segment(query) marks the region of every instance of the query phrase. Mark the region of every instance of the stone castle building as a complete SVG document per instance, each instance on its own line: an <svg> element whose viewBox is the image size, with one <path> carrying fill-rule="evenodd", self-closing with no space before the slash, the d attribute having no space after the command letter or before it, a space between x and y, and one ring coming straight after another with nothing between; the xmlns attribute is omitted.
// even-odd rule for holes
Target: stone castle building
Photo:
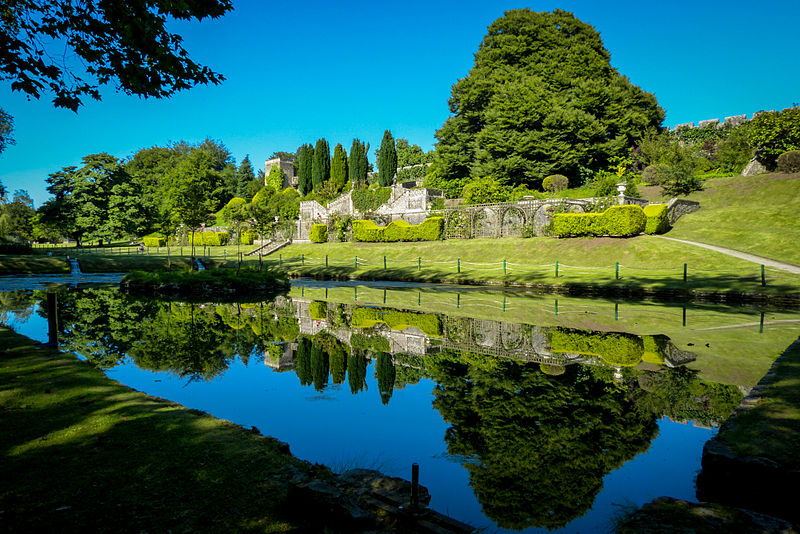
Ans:
<svg viewBox="0 0 800 534"><path fill-rule="evenodd" d="M291 187L298 188L298 178L295 173L293 160L279 158L274 158L265 161L265 186L266 184L266 180L273 166L278 165L284 174L284 181L280 189L284 189L287 187Z"/></svg>

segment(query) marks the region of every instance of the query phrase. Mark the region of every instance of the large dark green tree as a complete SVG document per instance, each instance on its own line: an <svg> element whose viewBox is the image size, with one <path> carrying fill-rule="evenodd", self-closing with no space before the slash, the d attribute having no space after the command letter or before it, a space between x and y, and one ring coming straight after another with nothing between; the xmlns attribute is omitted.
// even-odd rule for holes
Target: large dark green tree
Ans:
<svg viewBox="0 0 800 534"><path fill-rule="evenodd" d="M241 197L245 197L247 192L248 185L255 179L255 176L251 162L248 154L241 162L236 172L235 189L234 196Z"/></svg>
<svg viewBox="0 0 800 534"><path fill-rule="evenodd" d="M382 186L391 186L397 171L397 164L398 160L395 146L395 142L390 130L385 130L379 150L377 152L377 161L379 172L379 184Z"/></svg>
<svg viewBox="0 0 800 534"><path fill-rule="evenodd" d="M330 149L327 140L322 138L317 141L313 151L311 175L312 179L313 190L316 191L322 187L324 182L330 178Z"/></svg>
<svg viewBox="0 0 800 534"><path fill-rule="evenodd" d="M333 158L331 162L330 178L333 187L336 192L341 191L344 187L348 178L348 160L347 155L340 142L334 148Z"/></svg>
<svg viewBox="0 0 800 534"><path fill-rule="evenodd" d="M354 139L352 143L348 165L348 172L349 178L353 185L353 189L365 186L367 181L368 165L368 155L369 145L363 142L358 139Z"/></svg>
<svg viewBox="0 0 800 534"><path fill-rule="evenodd" d="M510 10L490 26L475 56L475 64L468 74L453 86L449 105L452 115L436 133L437 141L431 185L444 185L452 195L472 179L489 177L509 186L525 185L539 188L546 175L559 173L568 176L575 184L585 173L607 168L612 158L626 155L647 130L660 127L664 114L653 95L634 85L610 65L610 56L594 28L562 10L538 13L527 9ZM457 186L452 190L446 186L454 182Z"/></svg>
<svg viewBox="0 0 800 534"><path fill-rule="evenodd" d="M311 192L313 185L312 172L314 153L314 148L309 144L303 144L298 150L296 162L298 181L298 187L299 191L302 195L306 195Z"/></svg>

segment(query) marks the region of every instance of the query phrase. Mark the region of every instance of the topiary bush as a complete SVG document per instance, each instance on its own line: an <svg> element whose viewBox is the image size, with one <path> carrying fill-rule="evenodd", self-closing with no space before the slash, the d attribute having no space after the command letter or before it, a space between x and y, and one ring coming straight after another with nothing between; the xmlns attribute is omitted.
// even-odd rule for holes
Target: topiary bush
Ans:
<svg viewBox="0 0 800 534"><path fill-rule="evenodd" d="M240 244L247 245L252 245L255 240L257 233L251 230L247 230L240 233Z"/></svg>
<svg viewBox="0 0 800 534"><path fill-rule="evenodd" d="M327 320L327 303L322 301L312 301L309 305L309 315L311 319L316 320Z"/></svg>
<svg viewBox="0 0 800 534"><path fill-rule="evenodd" d="M404 330L409 327L416 327L430 337L442 337L442 328L441 321L437 315L432 314L408 312L391 309L363 308L360 307L353 310L351 325L354 328L370 328L374 326L378 323L383 323L393 330L400 331Z"/></svg>
<svg viewBox="0 0 800 534"><path fill-rule="evenodd" d="M795 173L800 172L800 150L793 150L791 151L785 152L778 157L777 162L778 170L785 173Z"/></svg>
<svg viewBox="0 0 800 534"><path fill-rule="evenodd" d="M418 225L412 225L402 220L393 221L385 227L378 226L373 220L356 220L352 222L354 241L371 242L425 241L441 239L443 231L444 221L442 217L430 217Z"/></svg>
<svg viewBox="0 0 800 534"><path fill-rule="evenodd" d="M638 235L645 230L647 218L642 208L636 205L612 206L601 213L586 213L580 214L566 213L554 214L552 224L552 233L558 237L581 236L603 236L603 235L624 237Z"/></svg>
<svg viewBox="0 0 800 534"><path fill-rule="evenodd" d="M323 224L313 224L309 231L309 238L312 242L317 243L322 243L328 241L328 230L327 225Z"/></svg>
<svg viewBox="0 0 800 534"><path fill-rule="evenodd" d="M557 329L551 332L551 351L559 353L569 353L598 356L611 365L620 366L635 366L641 360L644 353L644 345L641 338L629 334L596 332L564 329Z"/></svg>
<svg viewBox="0 0 800 534"><path fill-rule="evenodd" d="M147 236L142 239L144 246L149 247L159 247L164 246L166 242L166 238L159 236Z"/></svg>
<svg viewBox="0 0 800 534"><path fill-rule="evenodd" d="M642 181L647 184L652 185L659 185L663 179L664 171L667 166L663 164L657 164L653 165L650 165L645 168L642 173Z"/></svg>
<svg viewBox="0 0 800 534"><path fill-rule="evenodd" d="M208 246L223 246L228 243L229 235L227 232L216 232L212 230L207 230L202 232L201 244Z"/></svg>
<svg viewBox="0 0 800 534"><path fill-rule="evenodd" d="M553 192L562 191L567 189L569 181L567 177L560 174L556 174L545 177L542 183L542 186L545 190Z"/></svg>
<svg viewBox="0 0 800 534"><path fill-rule="evenodd" d="M664 233L670 229L670 225L667 213L667 204L650 204L642 208L646 217L646 223L644 233L652 235Z"/></svg>

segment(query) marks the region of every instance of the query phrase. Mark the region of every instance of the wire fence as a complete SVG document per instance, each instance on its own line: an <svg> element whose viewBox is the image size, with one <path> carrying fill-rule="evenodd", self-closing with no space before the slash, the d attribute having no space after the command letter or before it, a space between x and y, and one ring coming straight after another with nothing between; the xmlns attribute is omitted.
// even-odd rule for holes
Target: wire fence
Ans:
<svg viewBox="0 0 800 534"><path fill-rule="evenodd" d="M194 245L194 257L237 262L241 265L254 261L262 265L291 269L311 267L348 268L353 272L366 269L372 274L381 270L403 270L420 273L436 270L441 275L476 275L480 276L493 275L511 280L563 279L618 280L633 278L655 282L662 281L690 283L712 279L754 283L763 287L771 280L779 279L793 283L800 283L800 275L765 265L753 264L752 271L745 268L714 269L690 267L686 262L671 268L660 267L652 268L638 266L630 267L619 262L606 265L575 265L558 262L539 264L529 264L499 260L492 262L463 261L460 257L449 260L427 260L423 257L401 258L385 256L368 258L356 256L348 260L340 257L299 255L286 257L282 254L244 257L254 247L233 245L219 247ZM34 245L38 249L68 251L72 255L100 254L112 256L130 256L135 255L173 257L187 257L192 255L192 246L166 246L162 247L120 246L90 247L81 248L47 245Z"/></svg>

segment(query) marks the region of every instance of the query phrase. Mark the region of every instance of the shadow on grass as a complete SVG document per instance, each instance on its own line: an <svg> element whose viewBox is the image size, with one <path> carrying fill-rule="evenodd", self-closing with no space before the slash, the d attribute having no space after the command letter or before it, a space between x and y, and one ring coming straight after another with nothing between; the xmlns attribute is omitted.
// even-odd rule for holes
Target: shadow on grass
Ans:
<svg viewBox="0 0 800 534"><path fill-rule="evenodd" d="M291 530L303 529L303 523L283 516L286 491L277 473L287 465L306 470L303 463L282 451L280 443L198 412L135 392L104 377L100 372L74 358L35 348L31 341L0 328L0 455L0 523L6 531L25 532L240 531Z"/></svg>

